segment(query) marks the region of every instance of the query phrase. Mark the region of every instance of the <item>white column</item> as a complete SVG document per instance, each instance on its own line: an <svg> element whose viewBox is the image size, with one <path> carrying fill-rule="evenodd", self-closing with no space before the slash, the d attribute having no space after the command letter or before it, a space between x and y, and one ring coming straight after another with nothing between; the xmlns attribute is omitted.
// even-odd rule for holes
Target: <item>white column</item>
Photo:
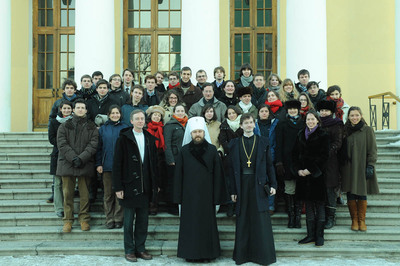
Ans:
<svg viewBox="0 0 400 266"><path fill-rule="evenodd" d="M400 0L396 0L395 3L395 76L396 82L395 80L396 90L396 95L400 97ZM398 101L396 105L397 107L397 129L400 130L400 104Z"/></svg>
<svg viewBox="0 0 400 266"><path fill-rule="evenodd" d="M93 72L98 70L102 72L106 81L115 71L115 42L114 9L114 1L106 0L87 0L83 1L76 1L75 32L75 81L80 85L80 79L82 75L87 74L91 75Z"/></svg>
<svg viewBox="0 0 400 266"><path fill-rule="evenodd" d="M0 125L0 132L10 132L11 128L11 0L2 0L0 3L0 48L0 79L2 83L0 87L0 104L2 112L2 117Z"/></svg>
<svg viewBox="0 0 400 266"><path fill-rule="evenodd" d="M207 72L208 79L207 81L211 82L214 80L213 73L214 68L220 65L219 24L219 1L211 0L194 1L192 0L182 0L181 46L181 67L188 66L192 69L192 83L196 84L195 75L198 69L203 69Z"/></svg>
<svg viewBox="0 0 400 266"><path fill-rule="evenodd" d="M286 19L286 26L287 30L286 37L286 55L287 77L297 81L297 74L300 69L307 69L310 73L310 81L321 81L320 88L327 90L327 46L326 23L326 0L287 0Z"/></svg>

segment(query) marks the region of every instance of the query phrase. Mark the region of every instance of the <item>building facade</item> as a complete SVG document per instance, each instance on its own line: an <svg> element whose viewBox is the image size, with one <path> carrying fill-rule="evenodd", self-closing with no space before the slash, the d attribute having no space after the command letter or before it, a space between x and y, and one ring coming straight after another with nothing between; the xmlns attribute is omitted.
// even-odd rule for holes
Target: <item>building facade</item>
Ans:
<svg viewBox="0 0 400 266"><path fill-rule="evenodd" d="M400 95L400 1L393 0L220 0L25 0L0 0L0 44L0 76L3 81L1 103L4 121L0 125L0 132L25 132L46 130L49 111L54 101L61 96L61 84L67 78L74 78L79 87L81 76L99 70L103 72L105 79L115 73L121 74L126 67L135 70L135 83L142 83L145 75L159 71L179 71L182 66L190 66L194 73L200 69L205 69L208 75L208 81L213 81L213 68L220 65L227 70L227 78L234 79L238 76L238 70L243 63L250 63L257 72L263 73L267 78L270 73L278 73L281 78L290 78L297 82L297 71L304 68L310 71L311 80L320 81L320 87L325 90L331 85L339 85L342 89L343 98L350 105L360 106L369 122L369 111L368 96L386 92ZM395 130L400 106L389 102L391 128Z"/></svg>

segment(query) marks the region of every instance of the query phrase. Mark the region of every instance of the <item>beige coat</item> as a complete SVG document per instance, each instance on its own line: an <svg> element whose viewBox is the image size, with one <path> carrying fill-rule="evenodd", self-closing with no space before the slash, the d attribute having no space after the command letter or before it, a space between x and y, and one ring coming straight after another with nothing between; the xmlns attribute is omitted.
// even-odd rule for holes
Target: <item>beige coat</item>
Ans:
<svg viewBox="0 0 400 266"><path fill-rule="evenodd" d="M366 196L368 194L378 194L379 191L376 174L376 169L375 169L373 178L366 180L366 169L367 165L375 166L377 159L377 148L375 136L373 129L365 124L361 129L355 132L348 137L347 138L347 154L350 160L341 166L342 184L342 191L362 196Z"/></svg>
<svg viewBox="0 0 400 266"><path fill-rule="evenodd" d="M223 155L224 154L224 150L218 139L219 134L220 132L220 128L221 122L217 121L212 121L209 123L207 123L207 128L209 132L210 138L212 143L217 149L217 151L221 151Z"/></svg>

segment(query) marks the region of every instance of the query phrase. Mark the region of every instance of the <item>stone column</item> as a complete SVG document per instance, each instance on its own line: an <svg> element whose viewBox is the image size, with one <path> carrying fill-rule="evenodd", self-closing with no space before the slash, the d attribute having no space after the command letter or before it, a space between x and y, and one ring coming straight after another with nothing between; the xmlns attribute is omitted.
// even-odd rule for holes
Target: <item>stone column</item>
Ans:
<svg viewBox="0 0 400 266"><path fill-rule="evenodd" d="M194 1L192 0L182 0L181 47L181 66L188 66L193 70L192 83L196 84L195 75L198 69L203 69L207 72L208 82L212 82L214 79L213 72L214 68L220 65L219 18L219 1L211 0Z"/></svg>
<svg viewBox="0 0 400 266"><path fill-rule="evenodd" d="M320 88L327 90L327 50L326 15L326 0L287 0L286 19L286 25L287 29L286 38L286 55L287 77L293 79L298 83L297 74L300 69L307 69L310 73L310 81L321 81Z"/></svg>
<svg viewBox="0 0 400 266"><path fill-rule="evenodd" d="M106 0L87 0L83 1L76 1L75 20L75 79L79 87L81 76L85 74L91 75L93 72L98 70L102 72L106 81L115 71L115 48L114 1Z"/></svg>
<svg viewBox="0 0 400 266"><path fill-rule="evenodd" d="M2 117L0 125L0 132L10 132L11 128L11 0L2 0L0 3L0 48L0 80L2 81L2 85L0 87L0 104L2 112Z"/></svg>
<svg viewBox="0 0 400 266"><path fill-rule="evenodd" d="M396 95L400 97L400 0L396 0L395 3L395 75ZM397 129L400 130L400 104L398 101L396 105L397 107L397 120Z"/></svg>

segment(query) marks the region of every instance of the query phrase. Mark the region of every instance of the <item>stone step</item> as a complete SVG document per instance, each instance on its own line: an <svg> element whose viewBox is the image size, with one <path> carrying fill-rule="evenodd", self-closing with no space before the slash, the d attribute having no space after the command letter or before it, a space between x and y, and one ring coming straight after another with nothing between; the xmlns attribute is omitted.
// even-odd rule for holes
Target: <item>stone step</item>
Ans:
<svg viewBox="0 0 400 266"><path fill-rule="evenodd" d="M378 178L378 182L380 190L381 189L387 189L385 188L394 189L399 189L400 187L400 179L388 178Z"/></svg>
<svg viewBox="0 0 400 266"><path fill-rule="evenodd" d="M52 179L0 179L0 189L11 189L42 188L49 188L49 193L51 188L53 181Z"/></svg>
<svg viewBox="0 0 400 266"><path fill-rule="evenodd" d="M377 177L378 179L383 178L400 179L400 168L394 169L384 169L376 168Z"/></svg>
<svg viewBox="0 0 400 266"><path fill-rule="evenodd" d="M0 139L12 139L27 138L43 139L42 138L48 139L48 133L46 132L21 132L13 133L1 132L0 135Z"/></svg>
<svg viewBox="0 0 400 266"><path fill-rule="evenodd" d="M378 169L398 169L399 167L399 160L392 159L388 160L386 160L380 159L382 160L378 160L375 167Z"/></svg>
<svg viewBox="0 0 400 266"><path fill-rule="evenodd" d="M400 152L383 152L379 153L378 151L378 163L381 160L399 160L400 158Z"/></svg>
<svg viewBox="0 0 400 266"><path fill-rule="evenodd" d="M377 145L378 151L378 153L385 152L383 153L392 152L398 152L400 151L400 147L398 146L390 145L384 144L386 145Z"/></svg>
<svg viewBox="0 0 400 266"><path fill-rule="evenodd" d="M50 153L46 153L48 152L44 153L0 153L0 161L45 161L50 160Z"/></svg>
<svg viewBox="0 0 400 266"><path fill-rule="evenodd" d="M387 137L400 135L400 130L386 129L382 130L379 130L375 131L375 133L376 137L380 137L387 136Z"/></svg>
<svg viewBox="0 0 400 266"><path fill-rule="evenodd" d="M50 169L50 160L45 160L47 161L0 161L0 169L9 169L18 170L16 169L26 170L30 169L31 170L37 170Z"/></svg>
<svg viewBox="0 0 400 266"><path fill-rule="evenodd" d="M51 179L51 181L53 177L49 173L49 169L31 170L23 170L25 169L20 170L20 169L16 170L4 169L0 169L0 179Z"/></svg>
<svg viewBox="0 0 400 266"><path fill-rule="evenodd" d="M0 145L0 153L14 153L17 151L21 153L46 153L50 154L52 151L53 147L49 142L46 146L46 144L40 145L10 145L6 145L4 144Z"/></svg>
<svg viewBox="0 0 400 266"><path fill-rule="evenodd" d="M392 136L376 136L376 142L378 145L382 145L394 143L400 141L400 135L396 135Z"/></svg>
<svg viewBox="0 0 400 266"><path fill-rule="evenodd" d="M400 200L400 189L389 189L381 188L379 194L369 195L367 196L368 200Z"/></svg>
<svg viewBox="0 0 400 266"><path fill-rule="evenodd" d="M281 258L288 257L295 258L299 260L311 259L318 266L318 259L327 258L333 258L338 256L352 259L361 258L374 258L390 258L395 261L400 255L400 244L391 242L365 241L325 241L324 246L316 248L315 245L300 245L293 241L275 241L275 246L278 264ZM7 241L7 245L0 246L0 256L17 256L30 255L34 256L53 255L71 255L116 256L121 257L121 265L126 263L123 257L124 255L123 242L122 238L117 240L100 240L80 241ZM176 256L177 252L177 241L168 241L146 240L146 250L154 256ZM231 258L233 253L234 241L220 241L222 257ZM178 261L174 258L171 262L171 266L175 263L186 264L184 260ZM138 263L144 263L140 259ZM230 264L234 265L233 259ZM157 264L148 263L154 265L159 265ZM168 258L165 263L168 263Z"/></svg>
<svg viewBox="0 0 400 266"><path fill-rule="evenodd" d="M63 223L62 218L57 217L54 212L36 212L34 213L2 213L0 219L0 226L53 226L57 225L62 226ZM367 217L366 220L368 225L375 226L400 226L400 213L367 213ZM160 213L154 216L150 216L149 223L151 225L179 225L179 217L165 213ZM105 216L103 212L90 212L91 218L90 224L92 225L101 226L105 224ZM288 222L288 217L286 213L276 213L271 217L273 225L286 226ZM336 224L339 226L348 226L351 222L350 217L348 212L338 212L336 216ZM235 223L235 218L227 217L225 213L217 213L217 220L219 225L228 225L233 226ZM305 228L305 215L302 215L302 224ZM78 221L75 221L74 225L79 226Z"/></svg>
<svg viewBox="0 0 400 266"><path fill-rule="evenodd" d="M73 226L72 233L66 234L62 232L62 226L36 226L14 227L0 227L0 237L2 241L21 240L52 240L56 241L59 240L74 241L79 240L83 241L96 239L97 240L116 240L123 239L123 228L110 230L102 226L93 225L90 231L81 231L79 226ZM324 238L328 241L369 241L372 239L382 241L394 241L398 242L400 238L400 230L394 227L382 226L368 226L367 232L353 232L350 228L351 222L346 226L336 226L329 230L325 230ZM179 225L148 225L148 240L178 240ZM285 226L273 225L274 237L275 241L298 241L306 235L306 228L294 229L285 228ZM234 240L235 230L235 226L218 226L220 240Z"/></svg>
<svg viewBox="0 0 400 266"><path fill-rule="evenodd" d="M49 138L32 138L28 137L30 138L0 138L0 145L49 145L50 143L48 139Z"/></svg>

